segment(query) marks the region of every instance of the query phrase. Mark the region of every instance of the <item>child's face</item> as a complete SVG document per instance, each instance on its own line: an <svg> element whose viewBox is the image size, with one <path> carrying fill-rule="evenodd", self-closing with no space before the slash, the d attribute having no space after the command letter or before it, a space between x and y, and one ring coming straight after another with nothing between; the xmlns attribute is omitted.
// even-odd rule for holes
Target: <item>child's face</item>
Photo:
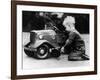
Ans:
<svg viewBox="0 0 100 80"><path fill-rule="evenodd" d="M65 29L68 31L71 31L75 29L75 27L74 23L66 23Z"/></svg>

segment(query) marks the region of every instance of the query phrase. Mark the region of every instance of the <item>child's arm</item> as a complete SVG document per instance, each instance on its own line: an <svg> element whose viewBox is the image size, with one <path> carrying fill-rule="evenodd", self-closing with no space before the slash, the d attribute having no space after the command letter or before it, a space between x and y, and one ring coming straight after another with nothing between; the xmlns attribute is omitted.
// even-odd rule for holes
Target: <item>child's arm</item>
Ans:
<svg viewBox="0 0 100 80"><path fill-rule="evenodd" d="M68 39L66 41L65 45L61 48L61 52L65 52L64 51L65 46L69 46L73 41L76 35L76 33L74 32L70 32L69 35Z"/></svg>
<svg viewBox="0 0 100 80"><path fill-rule="evenodd" d="M70 32L69 35L68 39L66 41L65 45L63 47L70 45L73 41L76 35L76 33L74 32Z"/></svg>

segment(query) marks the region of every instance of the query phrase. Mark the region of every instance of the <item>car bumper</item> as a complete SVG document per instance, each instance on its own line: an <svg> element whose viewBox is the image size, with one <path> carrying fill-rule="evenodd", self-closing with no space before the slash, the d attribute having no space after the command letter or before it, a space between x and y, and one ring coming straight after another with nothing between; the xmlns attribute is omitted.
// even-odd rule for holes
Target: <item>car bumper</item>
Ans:
<svg viewBox="0 0 100 80"><path fill-rule="evenodd" d="M30 46L31 43L30 42L24 46L24 50L31 51L32 51L36 52L37 50L37 48L34 48Z"/></svg>
<svg viewBox="0 0 100 80"><path fill-rule="evenodd" d="M24 47L25 50L32 51L36 52L38 50L35 48Z"/></svg>

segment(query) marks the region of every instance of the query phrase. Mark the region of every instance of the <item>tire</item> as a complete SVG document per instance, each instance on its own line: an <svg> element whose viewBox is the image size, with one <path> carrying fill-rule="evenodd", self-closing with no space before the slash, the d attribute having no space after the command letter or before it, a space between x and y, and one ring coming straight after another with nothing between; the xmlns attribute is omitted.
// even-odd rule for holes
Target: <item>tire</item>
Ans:
<svg viewBox="0 0 100 80"><path fill-rule="evenodd" d="M51 55L52 53L52 57L59 57L61 54L59 50L55 49L53 49Z"/></svg>
<svg viewBox="0 0 100 80"><path fill-rule="evenodd" d="M31 51L24 49L25 54L30 57L33 57L34 56L34 52L32 51Z"/></svg>
<svg viewBox="0 0 100 80"><path fill-rule="evenodd" d="M46 44L43 44L37 48L37 52L35 54L36 58L39 59L46 59L50 57L49 48L50 47Z"/></svg>
<svg viewBox="0 0 100 80"><path fill-rule="evenodd" d="M31 43L30 41L29 43L25 45L24 50L25 54L30 57L33 57L34 56L34 52L29 50L30 49L27 49Z"/></svg>

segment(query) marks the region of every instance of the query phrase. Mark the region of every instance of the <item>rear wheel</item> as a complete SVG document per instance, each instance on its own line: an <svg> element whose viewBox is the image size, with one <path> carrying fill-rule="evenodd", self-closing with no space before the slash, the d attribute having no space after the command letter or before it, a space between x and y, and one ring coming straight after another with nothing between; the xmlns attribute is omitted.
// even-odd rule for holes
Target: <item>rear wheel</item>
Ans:
<svg viewBox="0 0 100 80"><path fill-rule="evenodd" d="M59 50L55 49L53 49L51 55L52 53L52 57L59 57L61 55Z"/></svg>
<svg viewBox="0 0 100 80"><path fill-rule="evenodd" d="M46 44L42 44L41 46L37 48L37 53L35 53L36 58L41 59L45 59L49 57L50 57L49 48L50 47Z"/></svg>

